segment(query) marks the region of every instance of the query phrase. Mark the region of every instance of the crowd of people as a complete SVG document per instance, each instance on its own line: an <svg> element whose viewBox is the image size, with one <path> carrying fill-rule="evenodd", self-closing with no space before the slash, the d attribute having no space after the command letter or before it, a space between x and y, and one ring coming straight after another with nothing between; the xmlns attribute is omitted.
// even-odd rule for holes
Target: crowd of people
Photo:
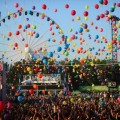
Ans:
<svg viewBox="0 0 120 120"><path fill-rule="evenodd" d="M90 92L75 94L66 95L62 94L61 94L41 95L37 96L34 94L30 95L26 94L27 95L23 94L23 99L20 101L19 101L17 96L9 96L7 100L10 103L7 103L5 109L2 113L2 120L119 120L120 118L120 98L118 101L119 96L119 92L113 93L107 92L103 91L105 92Z"/></svg>

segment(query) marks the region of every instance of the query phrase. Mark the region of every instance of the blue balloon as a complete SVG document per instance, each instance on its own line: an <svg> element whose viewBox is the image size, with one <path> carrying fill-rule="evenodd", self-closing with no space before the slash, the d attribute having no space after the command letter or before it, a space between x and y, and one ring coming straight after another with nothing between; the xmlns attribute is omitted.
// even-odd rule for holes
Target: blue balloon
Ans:
<svg viewBox="0 0 120 120"><path fill-rule="evenodd" d="M110 12L114 12L115 10L115 8L113 7L111 7Z"/></svg>
<svg viewBox="0 0 120 120"><path fill-rule="evenodd" d="M48 60L47 59L43 59L43 62L46 66L48 64Z"/></svg>
<svg viewBox="0 0 120 120"><path fill-rule="evenodd" d="M18 100L20 103L23 99L23 97L22 96L18 96Z"/></svg>
<svg viewBox="0 0 120 120"><path fill-rule="evenodd" d="M99 0L99 3L102 4L103 4L103 0Z"/></svg>
<svg viewBox="0 0 120 120"><path fill-rule="evenodd" d="M97 35L96 34L95 39L98 39L99 37L99 35Z"/></svg>
<svg viewBox="0 0 120 120"><path fill-rule="evenodd" d="M59 52L63 49L60 47L58 47L57 50Z"/></svg>
<svg viewBox="0 0 120 120"><path fill-rule="evenodd" d="M49 57L53 57L53 53L51 52L49 52L48 55Z"/></svg>
<svg viewBox="0 0 120 120"><path fill-rule="evenodd" d="M69 45L71 44L65 44L65 49L69 48Z"/></svg>
<svg viewBox="0 0 120 120"><path fill-rule="evenodd" d="M39 33L36 33L35 38L39 38Z"/></svg>
<svg viewBox="0 0 120 120"><path fill-rule="evenodd" d="M33 11L29 11L29 14L32 15L33 15Z"/></svg>
<svg viewBox="0 0 120 120"><path fill-rule="evenodd" d="M81 26L79 29L79 33L82 33L83 32L83 28Z"/></svg>

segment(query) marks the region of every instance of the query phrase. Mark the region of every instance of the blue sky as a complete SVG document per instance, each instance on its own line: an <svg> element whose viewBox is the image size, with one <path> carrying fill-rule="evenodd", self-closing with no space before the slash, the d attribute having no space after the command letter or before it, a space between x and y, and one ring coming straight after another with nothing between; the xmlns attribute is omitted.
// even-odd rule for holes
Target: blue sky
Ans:
<svg viewBox="0 0 120 120"><path fill-rule="evenodd" d="M111 7L115 4L113 3L119 3L119 0L108 0L108 5L101 5L98 0L0 0L1 8L0 6L1 15L1 19L7 16L8 12L14 13L15 12L21 7L25 10L32 10L33 5L37 9L33 10L41 13L44 13L56 22L60 26L64 33L69 38L73 35L75 35L77 39L75 39L70 42L67 43L70 44L69 56L62 55L60 55L64 53L57 53L57 51L58 46L54 47L49 47L47 52L54 51L56 51L55 55L54 56L59 54L60 58L58 59L65 59L63 58L67 57L70 59L86 58L87 55L92 54L94 59L94 56L101 59L105 59L107 53L109 54L109 51L106 50L106 45L107 45L101 38L102 36L106 38L108 43L111 41L111 27L109 22L107 22L105 18L98 20L96 20L96 16L101 14L103 13L104 14L106 10L110 11ZM28 16L30 20L28 21L23 17L18 17L15 21L16 25L14 24L14 20L10 20L6 21L6 25L2 25L0 29L0 34L2 34L0 37L0 43L11 44L18 43L16 36L12 37L9 41L6 40L7 36L7 33L11 31L14 34L17 29L17 24L26 25L29 21L31 25L36 25L37 27L36 32L37 32L42 35L43 35L47 28L48 30L49 28L49 24L48 22L44 20L40 20L35 17ZM0 47L0 51L5 51L7 50L12 51L7 54L7 55L12 54L16 56L16 53L18 56L18 53L10 48L1 45ZM80 33L76 34L76 32L78 32L80 27L82 27L81 24L87 24L88 26L89 32L85 32L85 28L82 35L80 35ZM110 15L116 15L116 16L120 17L119 13L120 9L120 7L116 7L114 12L110 12ZM88 50L86 51L88 52L79 54L78 55L77 50L81 48L83 48L83 50ZM89 15L88 16L88 20L85 20L84 14L83 16L84 11L88 11ZM45 40L42 41L44 41L50 37L51 38L50 34L45 34L44 37ZM76 15L72 16L71 14L71 10L75 10L76 11ZM55 37L56 41L60 42L60 35L56 36L58 37ZM41 6L45 3L47 7L44 11ZM50 42L46 44L49 46L56 44L57 42L53 44L53 43ZM15 8L14 5L16 3L20 4L18 8ZM99 4L99 9L95 9L95 4ZM82 41L78 40L81 38L85 41L81 45L80 42ZM54 29L53 30L53 31L56 35L58 32L58 30ZM68 9L65 8L65 4L66 4L70 5ZM5 33L6 37L3 42L3 33L4 35ZM100 36L99 37L95 42L95 39L96 35ZM76 16L81 18L80 20L76 20ZM103 28L103 32L100 32L99 28ZM26 34L24 33L20 33L24 36L26 36ZM95 23L93 24L95 25L91 26L91 22ZM20 47L22 48L24 52L25 47ZM22 37L18 36L19 39L22 39ZM95 54L100 53L100 56L99 56ZM89 8L87 9L84 7L88 6ZM99 27L97 28L99 29L95 29L95 26ZM118 30L118 36L120 33L118 28ZM62 49L63 51L64 47L62 44ZM102 52L103 48L106 52ZM18 57L14 58L17 59L21 59ZM55 12L55 9L57 9L57 12ZM90 35L91 39L88 39ZM97 41L101 41L98 44ZM4 52L0 52L1 55ZM120 22L117 24L120 25ZM77 45L74 47L72 46ZM30 37L27 38L30 39ZM89 50L92 49L92 51Z"/></svg>

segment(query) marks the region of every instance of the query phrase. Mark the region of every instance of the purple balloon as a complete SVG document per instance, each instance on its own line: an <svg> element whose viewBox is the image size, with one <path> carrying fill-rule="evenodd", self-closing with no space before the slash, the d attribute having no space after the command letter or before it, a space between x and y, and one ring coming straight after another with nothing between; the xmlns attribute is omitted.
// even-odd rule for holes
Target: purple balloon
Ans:
<svg viewBox="0 0 120 120"><path fill-rule="evenodd" d="M35 6L33 6L32 9L35 10Z"/></svg>
<svg viewBox="0 0 120 120"><path fill-rule="evenodd" d="M86 24L84 24L83 28L84 26L84 29L87 29L88 25Z"/></svg>
<svg viewBox="0 0 120 120"><path fill-rule="evenodd" d="M99 14L96 18L96 20L99 20L100 18Z"/></svg>
<svg viewBox="0 0 120 120"><path fill-rule="evenodd" d="M109 11L107 9L104 14L107 15L109 14Z"/></svg>

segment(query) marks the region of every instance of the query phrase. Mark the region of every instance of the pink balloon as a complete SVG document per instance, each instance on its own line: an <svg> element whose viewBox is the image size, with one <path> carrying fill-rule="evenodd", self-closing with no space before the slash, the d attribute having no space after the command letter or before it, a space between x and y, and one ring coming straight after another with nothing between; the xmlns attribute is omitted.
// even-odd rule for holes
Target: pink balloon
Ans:
<svg viewBox="0 0 120 120"><path fill-rule="evenodd" d="M54 12L57 12L59 10L55 9Z"/></svg>
<svg viewBox="0 0 120 120"><path fill-rule="evenodd" d="M18 3L15 3L14 6L15 7L17 8L19 5Z"/></svg>

